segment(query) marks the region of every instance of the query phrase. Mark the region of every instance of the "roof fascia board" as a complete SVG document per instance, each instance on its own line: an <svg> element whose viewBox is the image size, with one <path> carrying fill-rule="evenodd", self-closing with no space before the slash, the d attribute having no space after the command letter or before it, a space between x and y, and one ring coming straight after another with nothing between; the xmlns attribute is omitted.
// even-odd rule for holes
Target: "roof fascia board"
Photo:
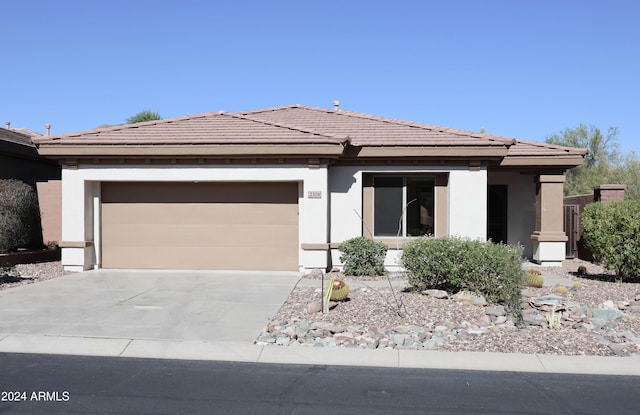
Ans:
<svg viewBox="0 0 640 415"><path fill-rule="evenodd" d="M157 156L172 156L176 157L187 156L268 156L280 155L285 156L289 155L340 156L345 148L341 145L295 145L291 144L281 145L163 145L150 145L146 146L132 145L49 145L41 144L38 149L40 154L46 156L146 156L150 157Z"/></svg>
<svg viewBox="0 0 640 415"><path fill-rule="evenodd" d="M565 156L516 156L506 157L501 161L500 166L508 167L509 166L517 167L538 166L566 166L575 167L581 165L585 158L581 155L567 155Z"/></svg>
<svg viewBox="0 0 640 415"><path fill-rule="evenodd" d="M508 152L508 148L504 147L415 147L406 146L408 147L362 147L357 154L357 158L364 157L453 157L457 158L482 157L505 157Z"/></svg>

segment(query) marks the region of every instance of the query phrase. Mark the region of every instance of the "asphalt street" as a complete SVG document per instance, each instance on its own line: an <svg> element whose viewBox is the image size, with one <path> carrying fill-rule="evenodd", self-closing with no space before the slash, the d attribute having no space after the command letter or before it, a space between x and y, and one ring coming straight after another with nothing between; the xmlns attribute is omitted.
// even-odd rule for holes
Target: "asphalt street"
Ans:
<svg viewBox="0 0 640 415"><path fill-rule="evenodd" d="M637 377L617 376L390 368L317 365L299 365L77 356L34 354L0 354L0 413L15 414L324 414L600 414L633 414L640 408L640 384Z"/></svg>

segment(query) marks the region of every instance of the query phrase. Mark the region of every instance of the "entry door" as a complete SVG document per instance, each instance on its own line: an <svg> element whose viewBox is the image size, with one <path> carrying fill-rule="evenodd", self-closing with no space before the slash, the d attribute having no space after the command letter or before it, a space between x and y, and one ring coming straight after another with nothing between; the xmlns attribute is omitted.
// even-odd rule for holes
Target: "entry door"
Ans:
<svg viewBox="0 0 640 415"><path fill-rule="evenodd" d="M487 238L496 243L507 243L507 228L508 198L507 185L488 185L487 210Z"/></svg>

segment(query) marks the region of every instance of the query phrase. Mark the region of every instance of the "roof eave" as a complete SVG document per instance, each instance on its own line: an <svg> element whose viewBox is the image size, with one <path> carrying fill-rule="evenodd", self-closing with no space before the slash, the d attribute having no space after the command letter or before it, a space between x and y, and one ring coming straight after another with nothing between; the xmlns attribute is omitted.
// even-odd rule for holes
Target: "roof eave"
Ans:
<svg viewBox="0 0 640 415"><path fill-rule="evenodd" d="M319 144L297 145L288 144L248 145L239 144L193 145L178 144L170 145L86 145L76 144L66 145L62 144L48 145L43 143L37 148L40 155L51 157L89 157L112 156L125 157L129 156L138 157L142 156L151 157L157 156L162 157L186 157L193 156L197 157L216 156L252 156L256 157L273 156L310 156L339 157L343 152L345 146L333 144Z"/></svg>
<svg viewBox="0 0 640 415"><path fill-rule="evenodd" d="M582 165L585 156L578 154L573 155L552 156L550 155L530 156L508 156L503 159L500 164L501 167L558 167L573 168Z"/></svg>
<svg viewBox="0 0 640 415"><path fill-rule="evenodd" d="M428 147L406 146L396 146L392 147L386 146L378 147L363 147L358 150L357 157L453 157L457 158L462 157L466 158L489 157L505 157L508 152L508 147L492 146L486 147L466 146Z"/></svg>

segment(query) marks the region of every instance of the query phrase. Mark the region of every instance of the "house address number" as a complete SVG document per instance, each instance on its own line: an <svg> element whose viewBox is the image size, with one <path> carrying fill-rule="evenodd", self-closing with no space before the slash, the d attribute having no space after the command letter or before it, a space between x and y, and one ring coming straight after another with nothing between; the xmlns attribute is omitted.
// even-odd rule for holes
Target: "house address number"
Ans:
<svg viewBox="0 0 640 415"><path fill-rule="evenodd" d="M308 191L308 198L311 199L320 199L322 196L322 192L320 191Z"/></svg>

